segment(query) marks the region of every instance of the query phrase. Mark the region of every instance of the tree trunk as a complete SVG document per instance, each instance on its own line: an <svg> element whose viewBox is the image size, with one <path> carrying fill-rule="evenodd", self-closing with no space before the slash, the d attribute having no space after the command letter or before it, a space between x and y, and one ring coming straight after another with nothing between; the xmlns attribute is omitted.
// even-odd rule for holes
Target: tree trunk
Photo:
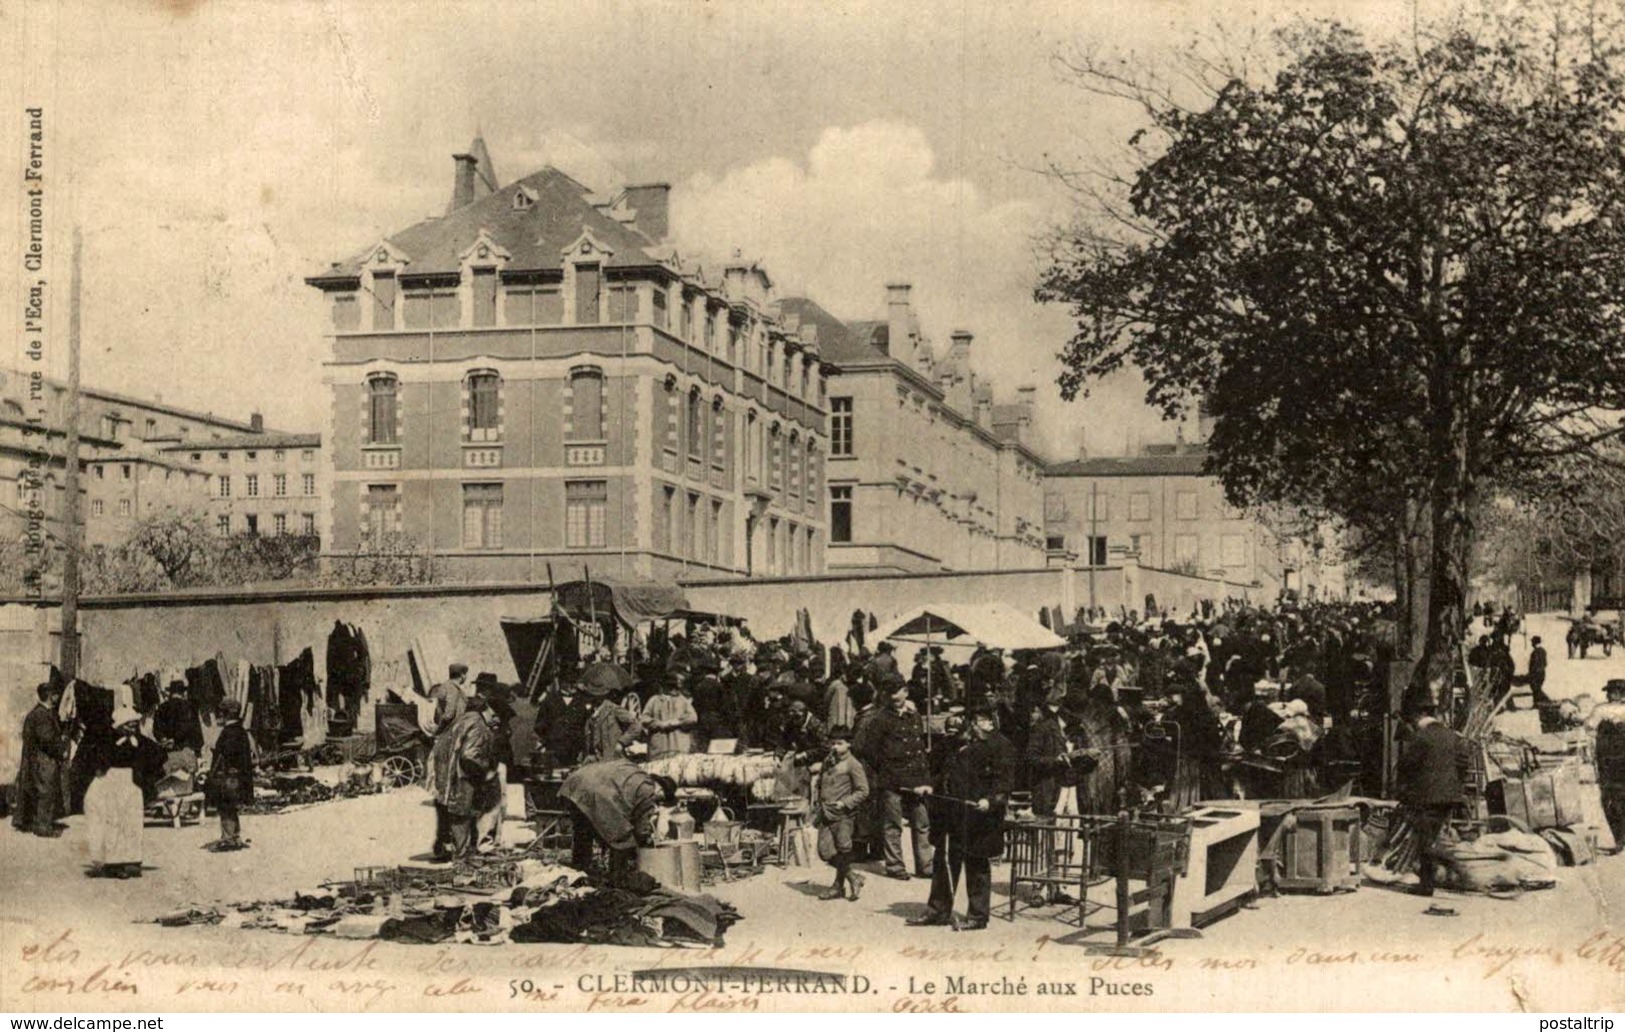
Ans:
<svg viewBox="0 0 1625 1032"><path fill-rule="evenodd" d="M1412 675L1410 690L1414 698L1426 697L1443 709L1450 703L1454 675L1466 627L1466 605L1473 540L1472 506L1474 486L1470 474L1470 440L1467 417L1469 407L1460 392L1451 363L1440 359L1430 380L1430 401L1434 416L1429 436L1433 470L1429 527L1431 540L1427 608L1427 635L1421 659Z"/></svg>
<svg viewBox="0 0 1625 1032"><path fill-rule="evenodd" d="M1406 506L1405 550L1403 555L1410 590L1408 620L1398 629L1401 636L1399 644L1400 656L1412 660L1420 659L1425 651L1430 615L1432 545L1430 505L1411 500Z"/></svg>

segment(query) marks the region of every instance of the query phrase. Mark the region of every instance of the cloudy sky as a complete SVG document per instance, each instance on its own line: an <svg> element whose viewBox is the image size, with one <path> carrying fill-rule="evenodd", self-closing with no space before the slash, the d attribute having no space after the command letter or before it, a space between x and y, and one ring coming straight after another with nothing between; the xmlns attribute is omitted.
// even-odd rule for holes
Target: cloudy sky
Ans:
<svg viewBox="0 0 1625 1032"><path fill-rule="evenodd" d="M1074 45L1150 57L1221 20L1228 32L1265 29L1292 13L1285 5L1129 2L1021 3L590 2L130 3L3 5L0 20L30 58L0 73L11 132L22 133L19 108L46 107L55 282L65 286L69 218L86 232L85 365L86 381L239 416L260 409L279 428L320 426L322 337L316 293L302 277L444 207L451 186L451 155L482 130L504 182L552 163L605 193L626 182L664 180L673 184L674 231L688 249L760 257L784 291L809 294L846 319L878 316L887 280L911 280L925 330L940 342L958 325L977 333L975 365L1004 392L1037 383L1045 442L1058 457L1073 454L1082 435L1096 454L1171 436L1141 405L1133 377L1105 385L1088 401L1066 406L1054 391L1055 353L1069 327L1064 313L1032 304L1035 236L1064 215L1066 198L1033 169L1118 145L1136 125L1130 112L1079 92L1059 75L1052 57ZM1409 18L1408 0L1325 3L1308 8L1378 29ZM21 274L13 257L1 285L12 313ZM21 140L6 150L8 182L20 179ZM18 240L20 207L9 203L0 225Z"/></svg>

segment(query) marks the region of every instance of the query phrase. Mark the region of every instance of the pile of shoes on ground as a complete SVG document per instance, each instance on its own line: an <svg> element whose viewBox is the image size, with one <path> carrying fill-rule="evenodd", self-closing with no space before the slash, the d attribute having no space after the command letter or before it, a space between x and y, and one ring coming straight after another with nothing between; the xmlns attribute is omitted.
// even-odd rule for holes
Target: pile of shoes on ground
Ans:
<svg viewBox="0 0 1625 1032"><path fill-rule="evenodd" d="M344 798L351 798L383 792L383 786L375 781L370 765L358 765L343 771L343 777L335 783L310 774L262 774L255 778L256 796L252 803L244 808L245 813L260 814L280 812L292 808Z"/></svg>
<svg viewBox="0 0 1625 1032"><path fill-rule="evenodd" d="M329 885L290 899L240 905L234 909L242 928L419 944L451 942L492 945L531 942L583 943L638 946L722 945L724 932L741 917L733 907L707 895L689 896L667 890L639 871L613 884L606 878L518 854L498 854L469 859L453 867L359 868L355 880Z"/></svg>

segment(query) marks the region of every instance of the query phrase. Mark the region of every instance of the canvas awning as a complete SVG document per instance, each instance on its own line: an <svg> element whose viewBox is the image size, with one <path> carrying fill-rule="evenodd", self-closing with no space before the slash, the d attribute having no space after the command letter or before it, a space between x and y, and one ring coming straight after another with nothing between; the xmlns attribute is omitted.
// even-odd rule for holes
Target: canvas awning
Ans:
<svg viewBox="0 0 1625 1032"><path fill-rule="evenodd" d="M1004 603L984 603L978 604L944 603L920 607L903 614L881 626L872 636L875 641L898 640L924 644L929 641L1013 650L1064 648L1068 642L1046 628L1032 617Z"/></svg>
<svg viewBox="0 0 1625 1032"><path fill-rule="evenodd" d="M584 621L611 615L624 625L631 627L650 621L677 617L690 608L686 597L677 585L667 582L626 580L596 577L591 580L572 581L557 585L554 590L558 606L574 620Z"/></svg>

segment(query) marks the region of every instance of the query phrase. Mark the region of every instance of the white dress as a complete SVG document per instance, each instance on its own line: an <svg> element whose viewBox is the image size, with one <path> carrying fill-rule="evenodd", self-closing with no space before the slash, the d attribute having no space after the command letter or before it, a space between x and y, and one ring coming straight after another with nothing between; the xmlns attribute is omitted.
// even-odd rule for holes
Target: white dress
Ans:
<svg viewBox="0 0 1625 1032"><path fill-rule="evenodd" d="M99 865L138 864L142 861L144 802L141 790L135 783L131 769L115 767L94 780L87 789L84 802L91 860Z"/></svg>

